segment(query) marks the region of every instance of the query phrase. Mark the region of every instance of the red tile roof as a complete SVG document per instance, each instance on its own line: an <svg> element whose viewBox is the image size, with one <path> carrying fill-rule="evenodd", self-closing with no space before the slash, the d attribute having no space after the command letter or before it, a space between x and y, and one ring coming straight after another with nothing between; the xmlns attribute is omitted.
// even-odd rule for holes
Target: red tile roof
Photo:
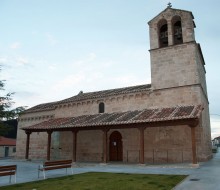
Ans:
<svg viewBox="0 0 220 190"><path fill-rule="evenodd" d="M7 138L0 136L0 146L16 146L16 139Z"/></svg>
<svg viewBox="0 0 220 190"><path fill-rule="evenodd" d="M72 103L80 101L92 99L101 98L117 95L122 94L127 94L132 93L145 91L150 89L151 87L150 83L145 85L140 85L127 87L114 89L99 91L94 92L80 93L77 95L60 101L42 104L38 105L26 110L24 113L27 113L41 111L45 111L54 110L56 107L57 106L61 104Z"/></svg>
<svg viewBox="0 0 220 190"><path fill-rule="evenodd" d="M103 113L92 115L84 115L76 117L61 118L57 118L53 119L37 124L27 127L21 128L24 130L47 130L51 129L55 130L58 129L79 128L88 127L101 126L106 126L126 124L151 123L149 122L171 121L185 119L198 119L201 113L202 109L202 105L191 105L187 106L179 106L167 108L148 109L131 111L114 113Z"/></svg>

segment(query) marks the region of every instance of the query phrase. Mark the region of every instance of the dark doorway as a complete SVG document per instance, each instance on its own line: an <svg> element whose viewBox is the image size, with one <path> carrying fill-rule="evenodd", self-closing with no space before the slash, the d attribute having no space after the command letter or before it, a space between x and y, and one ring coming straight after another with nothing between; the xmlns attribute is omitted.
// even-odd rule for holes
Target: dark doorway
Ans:
<svg viewBox="0 0 220 190"><path fill-rule="evenodd" d="M122 155L123 155L122 137L121 135L118 131L114 131L110 136L109 148L110 154L109 153L110 157L110 161L123 161Z"/></svg>
<svg viewBox="0 0 220 190"><path fill-rule="evenodd" d="M8 157L9 155L9 147L5 147L5 157Z"/></svg>

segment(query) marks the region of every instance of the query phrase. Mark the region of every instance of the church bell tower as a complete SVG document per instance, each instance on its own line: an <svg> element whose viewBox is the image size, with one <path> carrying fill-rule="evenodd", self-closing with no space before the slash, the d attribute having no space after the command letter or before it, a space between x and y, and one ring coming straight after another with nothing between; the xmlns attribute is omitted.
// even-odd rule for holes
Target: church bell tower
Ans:
<svg viewBox="0 0 220 190"><path fill-rule="evenodd" d="M201 49L200 44L196 42L194 32L195 24L192 12L173 8L169 5L167 8L155 17L149 22L150 38L150 46L151 70L151 87L153 93L157 99L154 102L153 106L190 105L201 105L203 109L199 122L199 127L196 127L196 139L198 158L200 161L207 160L212 157L211 150L211 132L210 128L209 105L208 96L207 96L205 63Z"/></svg>
<svg viewBox="0 0 220 190"><path fill-rule="evenodd" d="M186 86L198 85L202 87L205 94L207 95L205 76L205 64L201 49L199 44L195 40L194 30L195 26L194 19L192 12L173 8L169 4L167 8L149 22L150 34L150 45L151 67L151 81L153 90L162 89L173 88L177 87Z"/></svg>

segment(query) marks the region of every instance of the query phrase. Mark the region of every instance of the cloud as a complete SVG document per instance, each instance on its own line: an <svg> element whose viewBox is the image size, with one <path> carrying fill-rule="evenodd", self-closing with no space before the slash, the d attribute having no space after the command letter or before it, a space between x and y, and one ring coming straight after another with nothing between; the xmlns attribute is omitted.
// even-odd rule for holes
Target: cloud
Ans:
<svg viewBox="0 0 220 190"><path fill-rule="evenodd" d="M115 66L116 64L114 61L108 60L106 61L102 64L103 68L114 68L114 64Z"/></svg>
<svg viewBox="0 0 220 190"><path fill-rule="evenodd" d="M92 52L88 54L85 58L75 61L74 60L74 65L81 67L84 65L88 65L88 63L94 61L97 57L95 53Z"/></svg>
<svg viewBox="0 0 220 190"><path fill-rule="evenodd" d="M137 77L137 76L130 74L131 75L126 75L118 77L113 78L112 81L116 81L115 82L117 85L118 83L122 85L123 86L128 86L135 85L146 84L146 80L144 78L144 80ZM150 83L150 78L148 82L147 80L147 83Z"/></svg>
<svg viewBox="0 0 220 190"><path fill-rule="evenodd" d="M55 40L55 37L49 33L46 33L46 37L50 45L56 45L58 42L56 38Z"/></svg>
<svg viewBox="0 0 220 190"><path fill-rule="evenodd" d="M99 72L97 72L89 74L86 78L86 82L90 83L94 83L93 84L98 81L99 81L104 78L104 75L103 74Z"/></svg>
<svg viewBox="0 0 220 190"><path fill-rule="evenodd" d="M18 57L17 59L16 57L16 61L18 65L25 65L29 63L29 60L26 58L22 57Z"/></svg>
<svg viewBox="0 0 220 190"><path fill-rule="evenodd" d="M57 70L55 69L57 68L56 65L49 65L48 69L51 71Z"/></svg>
<svg viewBox="0 0 220 190"><path fill-rule="evenodd" d="M10 45L10 49L17 49L21 47L21 46L20 42L15 42Z"/></svg>
<svg viewBox="0 0 220 190"><path fill-rule="evenodd" d="M4 64L8 62L8 58L6 57L0 57L0 64Z"/></svg>
<svg viewBox="0 0 220 190"><path fill-rule="evenodd" d="M97 57L95 53L90 53L88 57L88 61L92 61L96 59L96 57Z"/></svg>
<svg viewBox="0 0 220 190"><path fill-rule="evenodd" d="M42 102L44 99L45 98L41 96L38 92L30 91L20 91L15 93L13 99L16 102L13 104L13 108L21 106L27 106L27 108L29 108L35 105L42 103Z"/></svg>
<svg viewBox="0 0 220 190"><path fill-rule="evenodd" d="M1 65L8 68L13 68L11 67L15 68L15 66L23 66L28 64L29 66L30 62L29 59L27 57L21 56L8 56L10 57L4 56L6 57L0 57L0 65Z"/></svg>
<svg viewBox="0 0 220 190"><path fill-rule="evenodd" d="M220 117L215 116L211 116L210 118L211 124L211 134L212 138L214 138L218 136L220 136Z"/></svg>
<svg viewBox="0 0 220 190"><path fill-rule="evenodd" d="M82 81L86 78L84 74L82 73L78 73L76 74L67 76L62 80L60 81L52 87L52 90L56 92L61 92L67 89L69 90L70 88L74 89L74 87L80 84L82 84Z"/></svg>

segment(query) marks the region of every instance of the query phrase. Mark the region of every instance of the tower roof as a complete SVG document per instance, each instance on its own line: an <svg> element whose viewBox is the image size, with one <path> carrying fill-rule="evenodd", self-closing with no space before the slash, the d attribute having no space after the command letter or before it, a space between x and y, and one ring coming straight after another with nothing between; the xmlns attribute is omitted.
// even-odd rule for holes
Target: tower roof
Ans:
<svg viewBox="0 0 220 190"><path fill-rule="evenodd" d="M163 15L162 14L170 11L175 13L182 12L189 13L191 16L193 20L194 18L194 17L191 11L188 11L180 9L175 9L168 6L168 7L161 12L147 23L149 24L153 21L157 19L159 17L161 16L159 15Z"/></svg>

